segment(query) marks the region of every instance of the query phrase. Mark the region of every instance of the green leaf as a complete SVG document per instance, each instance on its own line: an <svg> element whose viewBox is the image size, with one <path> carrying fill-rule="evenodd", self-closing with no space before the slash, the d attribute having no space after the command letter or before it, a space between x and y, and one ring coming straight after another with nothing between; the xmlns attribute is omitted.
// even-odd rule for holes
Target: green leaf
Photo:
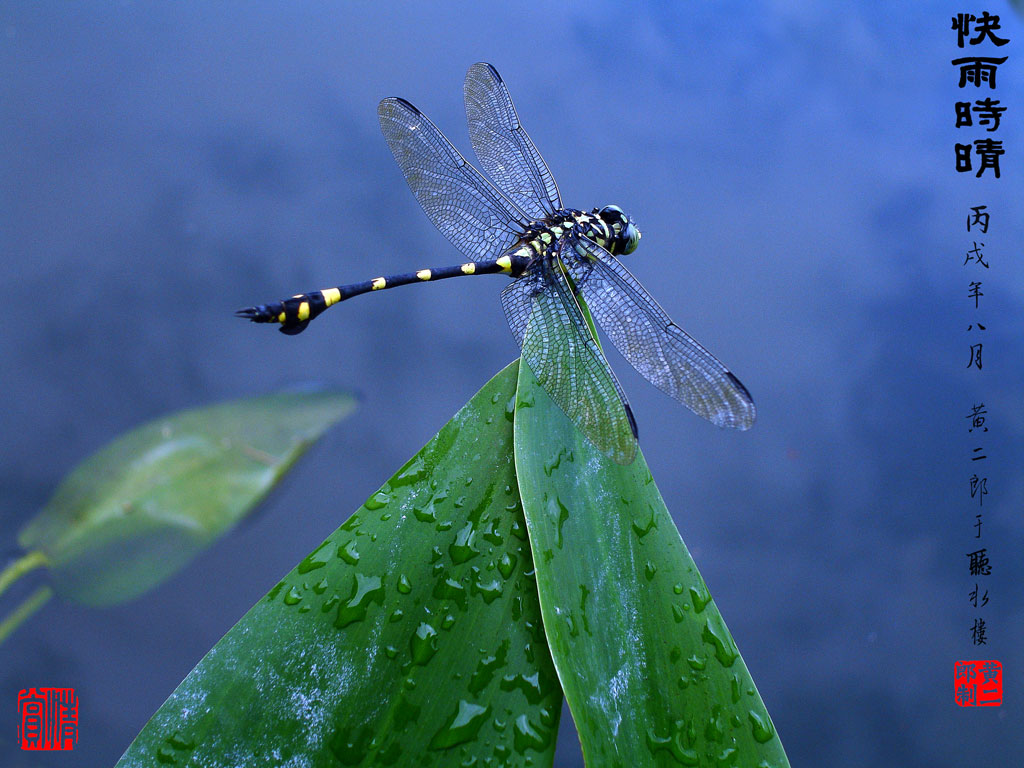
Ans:
<svg viewBox="0 0 1024 768"><path fill-rule="evenodd" d="M41 553L51 570L55 590L65 598L92 605L107 605L127 601L161 583L248 514L320 435L355 406L350 394L324 392L296 392L269 395L180 412L154 421L125 434L82 462L64 479L45 508L20 531L19 544L31 553Z"/></svg>
<svg viewBox="0 0 1024 768"><path fill-rule="evenodd" d="M599 452L575 428L541 388L527 366L521 365L515 415L515 451L517 475L537 571L537 581L547 639L589 766L721 766L779 768L789 765L783 748L744 663L665 506L641 453L630 466L621 466Z"/></svg>
<svg viewBox="0 0 1024 768"><path fill-rule="evenodd" d="M530 551L514 474L511 419L518 367L513 363L488 383L414 458L290 573L213 648L157 712L119 762L119 766L189 765L416 766L551 766L562 696L543 635Z"/></svg>

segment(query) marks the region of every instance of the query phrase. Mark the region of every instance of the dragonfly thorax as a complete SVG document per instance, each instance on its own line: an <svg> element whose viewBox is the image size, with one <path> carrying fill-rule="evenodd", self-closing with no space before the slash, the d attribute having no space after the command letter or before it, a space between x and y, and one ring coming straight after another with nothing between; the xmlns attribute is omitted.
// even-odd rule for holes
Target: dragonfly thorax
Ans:
<svg viewBox="0 0 1024 768"><path fill-rule="evenodd" d="M618 206L607 206L602 209L595 208L590 214L571 209L560 209L545 219L529 222L517 248L529 247L536 254L546 253L555 242L570 234L591 240L615 255L632 253L636 249L640 236L639 231ZM524 256L530 251L523 251Z"/></svg>

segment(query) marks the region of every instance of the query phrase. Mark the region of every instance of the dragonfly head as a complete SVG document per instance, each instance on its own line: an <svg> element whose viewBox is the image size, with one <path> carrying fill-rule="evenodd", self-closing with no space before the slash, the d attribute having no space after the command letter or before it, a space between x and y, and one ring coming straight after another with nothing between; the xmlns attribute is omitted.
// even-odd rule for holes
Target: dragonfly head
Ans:
<svg viewBox="0 0 1024 768"><path fill-rule="evenodd" d="M632 253L636 250L641 236L640 232L627 215L618 206L609 205L599 210L593 210L608 226L612 234L612 238L609 244L609 251L615 255L627 255Z"/></svg>

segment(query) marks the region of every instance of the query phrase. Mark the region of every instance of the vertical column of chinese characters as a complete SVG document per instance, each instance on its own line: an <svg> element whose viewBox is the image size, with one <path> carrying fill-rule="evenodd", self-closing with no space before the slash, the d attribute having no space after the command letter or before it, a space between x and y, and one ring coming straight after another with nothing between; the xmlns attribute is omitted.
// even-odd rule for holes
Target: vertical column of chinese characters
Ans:
<svg viewBox="0 0 1024 768"><path fill-rule="evenodd" d="M954 143L956 173L997 179L1001 178L1000 159L1005 153L1002 141L989 134L998 134L1002 117L1008 108L996 98L998 68L1008 60L1008 56L973 55L954 58L950 61L958 73L958 87L964 96L974 96L973 100L956 101L954 105L955 127L958 133L974 140L970 143ZM993 568L983 536L984 501L989 492L988 479L984 464L988 459L984 445L987 410L982 396L966 404L966 413L970 472L966 482L970 500L970 544L965 552L970 583L966 594L973 613L969 641L979 650L989 640L984 609L989 602L988 578ZM984 286L989 274L990 262L986 252L994 252L989 239L990 213L986 204L967 205L966 224L969 242L962 265L967 272L965 282L968 343L966 369L973 375L983 370L984 358ZM957 661L954 667L955 701L962 706L1000 706L1002 697L1002 670L999 661ZM984 11L979 15L959 12L952 20L958 47L979 54L999 52L1010 40L999 36L1000 18Z"/></svg>

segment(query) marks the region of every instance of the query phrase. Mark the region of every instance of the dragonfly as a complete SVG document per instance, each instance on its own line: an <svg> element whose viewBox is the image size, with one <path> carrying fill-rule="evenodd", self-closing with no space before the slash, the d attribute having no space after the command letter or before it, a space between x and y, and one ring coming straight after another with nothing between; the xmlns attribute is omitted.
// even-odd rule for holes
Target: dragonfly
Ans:
<svg viewBox="0 0 1024 768"><path fill-rule="evenodd" d="M461 264L373 278L239 310L235 315L259 323L277 323L284 334L298 334L326 309L356 296L399 286L472 275L505 274L514 280L500 293L504 313L525 361L546 393L594 446L620 464L632 464L637 452L638 427L626 397L587 321L583 306L623 357L650 383L716 426L746 430L755 421L755 406L747 389L718 359L676 325L618 259L636 251L642 235L630 217L616 204L584 211L564 207L553 174L521 124L506 85L493 65L478 62L467 71L464 93L470 139L477 158L490 180L474 167L424 114L403 98L384 98L377 107L381 130L411 190L436 228L469 260Z"/></svg>

